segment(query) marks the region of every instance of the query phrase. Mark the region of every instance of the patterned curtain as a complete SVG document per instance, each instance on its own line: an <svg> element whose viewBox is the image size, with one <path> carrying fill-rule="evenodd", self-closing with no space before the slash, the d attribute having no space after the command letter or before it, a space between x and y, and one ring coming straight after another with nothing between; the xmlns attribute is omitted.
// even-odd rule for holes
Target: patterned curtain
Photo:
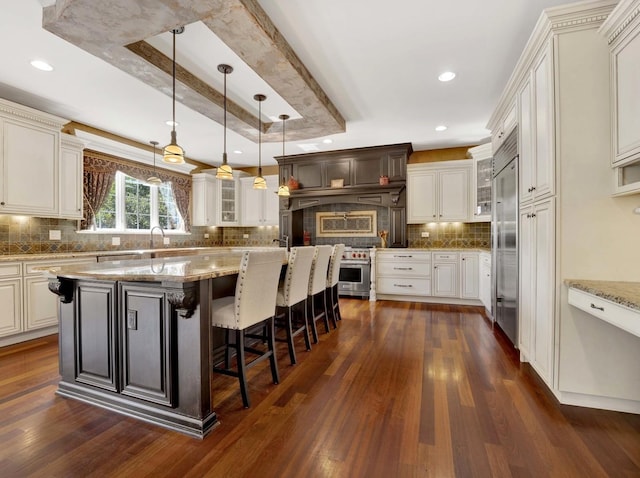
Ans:
<svg viewBox="0 0 640 478"><path fill-rule="evenodd" d="M185 231L190 231L190 208L192 185L191 176L166 170L161 168L156 170L155 175L152 167L133 162L104 153L88 150L84 150L84 182L85 210L82 228L86 229L92 226L95 213L103 204L112 185L116 171L120 171L136 179L144 181L152 175L159 177L162 181L171 183L177 207L184 221Z"/></svg>

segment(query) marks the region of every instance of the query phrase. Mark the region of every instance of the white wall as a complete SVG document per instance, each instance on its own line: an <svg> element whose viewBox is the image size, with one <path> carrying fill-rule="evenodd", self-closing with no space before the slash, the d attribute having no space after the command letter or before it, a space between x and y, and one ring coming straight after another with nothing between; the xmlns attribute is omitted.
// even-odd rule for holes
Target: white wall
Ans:
<svg viewBox="0 0 640 478"><path fill-rule="evenodd" d="M562 284L563 279L578 279L640 281L640 216L632 213L633 208L640 206L640 196L611 198L613 180L610 159L609 54L606 39L593 29L559 37L557 50L561 77L556 92L560 109L557 127L559 172L559 211L557 256L559 280L558 292L560 300L558 384L560 391L635 401L631 404L620 401L618 409L640 409L640 339L567 305L567 287Z"/></svg>

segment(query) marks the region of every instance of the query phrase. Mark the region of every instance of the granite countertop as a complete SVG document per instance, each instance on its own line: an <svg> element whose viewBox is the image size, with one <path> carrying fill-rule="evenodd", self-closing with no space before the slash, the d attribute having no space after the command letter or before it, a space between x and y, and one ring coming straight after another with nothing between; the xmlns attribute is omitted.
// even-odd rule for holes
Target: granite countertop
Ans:
<svg viewBox="0 0 640 478"><path fill-rule="evenodd" d="M568 287L577 289L638 311L640 311L640 282L605 281L587 280L580 280L566 279L564 282Z"/></svg>
<svg viewBox="0 0 640 478"><path fill-rule="evenodd" d="M190 282L224 276L238 273L242 251L238 249L221 248L225 250L206 254L149 259L140 259L54 267L43 267L42 270L52 277L63 277L73 279L89 279L119 281L163 282ZM286 259L285 251L282 247L284 265Z"/></svg>

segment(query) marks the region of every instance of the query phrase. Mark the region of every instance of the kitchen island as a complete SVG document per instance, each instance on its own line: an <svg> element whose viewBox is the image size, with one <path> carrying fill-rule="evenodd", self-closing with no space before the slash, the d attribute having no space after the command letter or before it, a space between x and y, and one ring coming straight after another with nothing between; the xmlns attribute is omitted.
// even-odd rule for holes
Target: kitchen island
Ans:
<svg viewBox="0 0 640 478"><path fill-rule="evenodd" d="M61 379L57 393L194 436L202 439L218 422L212 404L211 370L213 358L213 343L210 304L214 298L233 294L242 254L241 250L191 256L98 263L47 269L50 290L60 297L59 322L59 358Z"/></svg>

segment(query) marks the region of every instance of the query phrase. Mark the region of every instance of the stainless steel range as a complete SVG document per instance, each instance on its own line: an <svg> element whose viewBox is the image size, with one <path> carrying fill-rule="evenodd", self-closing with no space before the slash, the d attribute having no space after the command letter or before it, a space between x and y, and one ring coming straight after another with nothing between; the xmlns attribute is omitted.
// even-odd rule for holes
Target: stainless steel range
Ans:
<svg viewBox="0 0 640 478"><path fill-rule="evenodd" d="M338 289L339 295L346 296L369 297L370 291L370 256L369 249L365 248L356 248L347 246L343 254L340 268Z"/></svg>

